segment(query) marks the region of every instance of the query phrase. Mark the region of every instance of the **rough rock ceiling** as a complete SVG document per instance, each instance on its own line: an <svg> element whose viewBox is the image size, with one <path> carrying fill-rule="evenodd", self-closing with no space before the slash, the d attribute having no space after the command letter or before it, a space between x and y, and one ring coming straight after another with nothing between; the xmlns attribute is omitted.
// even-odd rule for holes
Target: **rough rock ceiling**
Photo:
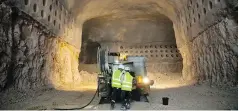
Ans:
<svg viewBox="0 0 239 111"><path fill-rule="evenodd" d="M116 18L126 18L131 19L148 17L149 15L152 17L156 17L161 15L159 14L163 14L170 18L173 22L176 18L177 14L177 9L181 9L179 8L182 7L183 2L185 2L188 0L66 0L67 7L70 9L77 18L80 23L82 23L92 18L101 17L108 17L113 19Z"/></svg>
<svg viewBox="0 0 239 111"><path fill-rule="evenodd" d="M93 19L97 20L101 20L124 19L129 19L138 20L140 19L157 20L162 18L167 17L172 21L174 25L172 26L177 26L178 23L180 23L178 19L179 19L179 12L182 7L186 5L184 4L189 0L65 0L66 5L76 18L76 23L79 30L79 34L83 34L82 33L83 24L87 21ZM77 46L82 43L80 42L75 42L78 41L82 41L80 40L82 39L78 37L82 35L79 35L73 39L71 38L66 38L70 43L75 44L76 44L76 48L81 46ZM177 41L183 41L179 37ZM177 31L174 32L177 33Z"/></svg>

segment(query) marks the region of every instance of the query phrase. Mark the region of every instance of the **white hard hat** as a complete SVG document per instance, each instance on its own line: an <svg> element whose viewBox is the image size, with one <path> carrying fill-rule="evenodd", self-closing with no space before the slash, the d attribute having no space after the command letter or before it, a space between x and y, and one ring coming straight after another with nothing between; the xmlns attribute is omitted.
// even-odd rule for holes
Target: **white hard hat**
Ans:
<svg viewBox="0 0 239 111"><path fill-rule="evenodd" d="M119 66L120 69L124 69L124 67L121 63Z"/></svg>
<svg viewBox="0 0 239 111"><path fill-rule="evenodd" d="M129 71L130 69L130 67L125 67L125 70Z"/></svg>

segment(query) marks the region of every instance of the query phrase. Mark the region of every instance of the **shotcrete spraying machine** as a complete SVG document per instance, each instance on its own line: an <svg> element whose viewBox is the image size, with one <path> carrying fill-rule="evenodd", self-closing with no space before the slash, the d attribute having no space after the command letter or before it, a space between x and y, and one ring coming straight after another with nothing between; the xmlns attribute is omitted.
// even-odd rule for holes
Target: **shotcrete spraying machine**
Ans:
<svg viewBox="0 0 239 111"><path fill-rule="evenodd" d="M97 55L97 63L100 70L100 72L98 76L98 95L101 99L100 104L104 103L108 103L111 97L112 90L111 83L111 78L114 71L117 70L119 65L122 64L127 67L130 67L130 73L134 76L135 80L135 84L133 84L132 97L131 99L137 101L143 101L148 102L147 96L149 95L150 90L150 86L154 84L154 81L148 79L147 74L145 63L145 59L144 57L136 56L130 56L116 52L109 52L108 48L104 49L100 48L98 48ZM118 101L120 101L120 94L117 98Z"/></svg>

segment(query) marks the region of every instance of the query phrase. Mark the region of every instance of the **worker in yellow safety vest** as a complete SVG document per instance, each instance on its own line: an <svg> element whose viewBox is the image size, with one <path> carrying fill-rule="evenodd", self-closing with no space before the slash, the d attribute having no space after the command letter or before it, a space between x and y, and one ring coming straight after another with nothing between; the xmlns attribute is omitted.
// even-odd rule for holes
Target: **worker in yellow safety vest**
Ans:
<svg viewBox="0 0 239 111"><path fill-rule="evenodd" d="M121 86L122 86L121 81L121 77L123 76L121 76L124 72L124 66L121 64L120 64L117 70L113 72L111 81L112 91L111 105L111 109L113 109L115 107L115 103L117 95L118 94L120 94Z"/></svg>
<svg viewBox="0 0 239 111"><path fill-rule="evenodd" d="M122 93L121 91L123 101L121 109L123 110L131 108L130 107L131 91L132 91L133 83L133 77L130 73L130 69L129 67L125 67L125 74L124 72L122 76L121 74L122 78L122 85L121 89Z"/></svg>

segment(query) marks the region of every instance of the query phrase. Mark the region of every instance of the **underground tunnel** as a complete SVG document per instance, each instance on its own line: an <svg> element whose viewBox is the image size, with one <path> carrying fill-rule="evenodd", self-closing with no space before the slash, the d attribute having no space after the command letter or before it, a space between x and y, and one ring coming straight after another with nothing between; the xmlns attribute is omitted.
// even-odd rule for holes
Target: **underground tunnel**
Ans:
<svg viewBox="0 0 239 111"><path fill-rule="evenodd" d="M180 78L182 75L182 58L180 53L177 48L176 41L174 33L173 24L171 20L162 14L156 15L142 15L142 16L112 19L110 16L95 18L89 20L84 23L82 33L82 44L80 58L81 65L78 67L88 67L84 69L89 72L93 69L89 67L96 66L97 60L97 47L105 48L109 48L109 52L120 52L120 54L131 56L140 56L146 58L146 68L147 72L152 73L159 73L153 76L160 77L160 74L170 74Z"/></svg>
<svg viewBox="0 0 239 111"><path fill-rule="evenodd" d="M84 109L93 110L110 110L110 104L99 104L101 98L93 95L97 89L99 76L107 72L102 71L102 67L107 69L108 65L99 64L99 49L106 49L110 52L117 52L128 57L144 58L144 63L146 77L154 81L153 85L149 86L150 90L147 98L148 102L142 102L132 101L131 110L170 110L175 109L186 110L205 109L209 110L214 109L218 110L223 109L237 110L238 75L238 35L237 12L238 0L232 0L123 0L118 1L110 0L2 0L0 4L0 95L0 109L28 109L32 110L45 109L76 109L81 107L87 105ZM169 97L169 104L166 106L161 103L163 97ZM120 108L121 104L117 104L116 109ZM108 56L104 56L103 60L106 61Z"/></svg>

